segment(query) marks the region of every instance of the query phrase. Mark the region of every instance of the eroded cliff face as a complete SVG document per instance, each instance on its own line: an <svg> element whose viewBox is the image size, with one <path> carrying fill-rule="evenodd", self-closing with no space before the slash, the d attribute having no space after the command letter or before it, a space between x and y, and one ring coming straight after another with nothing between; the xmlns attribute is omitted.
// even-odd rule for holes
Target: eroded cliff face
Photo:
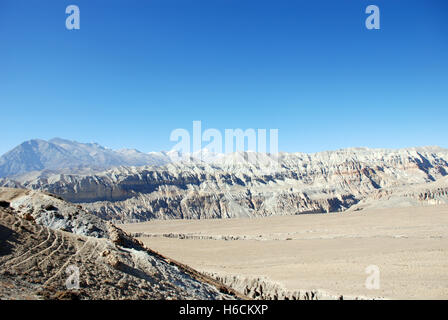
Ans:
<svg viewBox="0 0 448 320"><path fill-rule="evenodd" d="M257 300L381 300L385 298L381 297L354 296L330 293L324 290L313 289L293 290L289 290L280 284L263 277L248 277L236 275L226 275L215 273L204 273L225 284L250 298Z"/></svg>
<svg viewBox="0 0 448 320"><path fill-rule="evenodd" d="M378 198L387 199L397 194L425 203L446 201L446 194L448 169L448 150L435 147L393 150L373 149L350 149L312 154L286 153L280 154L277 165L265 166L263 161L253 161L241 153L227 155L208 162L196 161L170 164L159 167L120 167L93 175L76 175L64 174L44 175L21 182L24 187L46 191L58 195L71 202L82 203L85 208L103 218L119 221L144 221L150 219L174 219L223 218L334 212L343 211Z"/></svg>

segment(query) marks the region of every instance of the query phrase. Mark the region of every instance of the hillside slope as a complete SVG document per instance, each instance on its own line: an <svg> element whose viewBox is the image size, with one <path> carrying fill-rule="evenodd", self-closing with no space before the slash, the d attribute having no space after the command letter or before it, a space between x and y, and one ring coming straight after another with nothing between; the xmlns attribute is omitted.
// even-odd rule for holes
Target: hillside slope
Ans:
<svg viewBox="0 0 448 320"><path fill-rule="evenodd" d="M0 213L0 299L61 299L68 298L91 299L233 299L239 295L216 281L144 247L141 243L110 223L106 223L75 206L49 195L31 191L1 188L0 193L1 204ZM79 268L79 290L67 290L66 282L73 270L73 266ZM15 204L17 209L8 206L8 200Z"/></svg>

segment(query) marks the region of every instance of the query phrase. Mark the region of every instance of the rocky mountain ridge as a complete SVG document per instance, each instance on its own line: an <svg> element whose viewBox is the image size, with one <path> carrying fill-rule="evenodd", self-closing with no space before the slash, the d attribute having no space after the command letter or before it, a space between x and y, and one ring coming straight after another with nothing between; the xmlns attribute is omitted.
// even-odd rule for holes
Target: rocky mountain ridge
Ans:
<svg viewBox="0 0 448 320"><path fill-rule="evenodd" d="M90 211L105 219L125 222L180 218L186 219L248 217L310 213L324 213L360 209L379 199L398 203L404 199L409 203L426 204L445 203L447 199L446 192L448 185L448 150L437 147L424 147L393 150L357 148L308 154L300 153L280 153L275 160L272 155L240 152L219 157L207 162L194 160L167 164L163 166L119 167L94 174L61 174L39 175L19 182L5 178L0 184L46 191L60 196L66 200L81 204Z"/></svg>

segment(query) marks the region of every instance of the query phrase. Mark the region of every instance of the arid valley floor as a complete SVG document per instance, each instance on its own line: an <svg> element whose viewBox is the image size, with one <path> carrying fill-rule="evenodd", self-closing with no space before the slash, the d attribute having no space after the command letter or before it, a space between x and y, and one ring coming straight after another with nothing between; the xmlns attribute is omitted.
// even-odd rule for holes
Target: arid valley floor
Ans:
<svg viewBox="0 0 448 320"><path fill-rule="evenodd" d="M213 274L239 290L247 286L246 291L260 285L260 281L281 287L287 292L315 290L333 297L343 295L344 299L357 297L395 299L447 299L448 292L448 205L386 209L365 210L331 214L315 214L292 216L278 216L250 219L152 221L143 223L120 225L124 230L136 236L149 247L200 271ZM368 276L365 269L371 265L378 266L380 273L380 289L367 289L365 283ZM264 287L264 297L269 297L269 285Z"/></svg>

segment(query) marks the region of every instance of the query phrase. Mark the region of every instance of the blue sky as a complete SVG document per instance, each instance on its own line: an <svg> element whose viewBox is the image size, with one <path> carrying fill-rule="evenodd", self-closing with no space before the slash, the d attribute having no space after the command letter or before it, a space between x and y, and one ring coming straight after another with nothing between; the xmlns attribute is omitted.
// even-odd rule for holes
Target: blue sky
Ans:
<svg viewBox="0 0 448 320"><path fill-rule="evenodd" d="M254 128L279 128L279 150L310 152L356 146L392 148L425 145L448 147L448 2L424 0L317 1L255 0L163 0L106 1L94 0L48 1L0 0L0 62L1 154L27 139L60 137L85 142L96 142L115 149L127 147L147 152L170 149L176 143L169 141L170 132L178 127L192 130L192 120L201 120L203 128ZM65 7L71 4L79 5L81 13L81 29L69 31L65 27ZM365 29L365 9L371 3L381 9L381 30Z"/></svg>

